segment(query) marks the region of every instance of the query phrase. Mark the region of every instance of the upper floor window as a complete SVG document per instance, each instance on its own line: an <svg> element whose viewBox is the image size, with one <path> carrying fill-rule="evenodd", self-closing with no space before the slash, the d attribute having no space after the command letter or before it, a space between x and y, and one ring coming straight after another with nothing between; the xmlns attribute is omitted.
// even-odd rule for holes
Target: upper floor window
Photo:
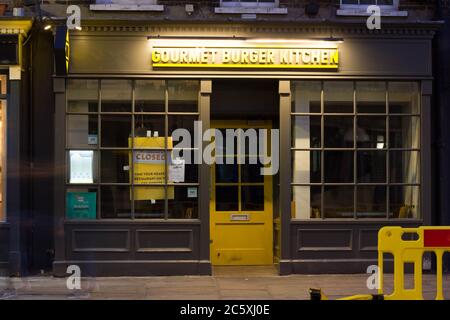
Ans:
<svg viewBox="0 0 450 320"><path fill-rule="evenodd" d="M371 13L367 12L367 8L372 5L376 5L380 7L382 16L393 16L404 17L408 15L407 11L399 11L399 4L400 0L340 0L340 9L336 11L338 16L367 16Z"/></svg>
<svg viewBox="0 0 450 320"><path fill-rule="evenodd" d="M377 5L381 7L385 6L388 7L394 8L398 8L398 0L341 0L341 6L347 7L348 6L362 6Z"/></svg>
<svg viewBox="0 0 450 320"><path fill-rule="evenodd" d="M164 5L158 5L158 0L95 0L95 3L90 5L90 10L99 11L156 11L160 12L164 11Z"/></svg>
<svg viewBox="0 0 450 320"><path fill-rule="evenodd" d="M238 6L247 7L277 7L279 4L279 0L221 0L221 6L226 7Z"/></svg>

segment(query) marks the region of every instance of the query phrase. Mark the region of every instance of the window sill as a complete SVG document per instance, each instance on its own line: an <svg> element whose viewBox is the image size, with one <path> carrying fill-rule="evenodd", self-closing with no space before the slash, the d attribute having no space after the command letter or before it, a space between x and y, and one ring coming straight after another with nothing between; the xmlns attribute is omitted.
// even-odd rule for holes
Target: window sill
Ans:
<svg viewBox="0 0 450 320"><path fill-rule="evenodd" d="M214 9L216 14L279 14L287 14L288 12L287 8L283 8L263 7L215 7Z"/></svg>
<svg viewBox="0 0 450 320"><path fill-rule="evenodd" d="M370 16L371 14L372 13L368 13L366 9L358 9L354 8L350 9L338 9L336 13L337 16ZM381 10L381 16L386 17L407 17L409 12L405 11L393 10Z"/></svg>
<svg viewBox="0 0 450 320"><path fill-rule="evenodd" d="M160 12L164 11L164 6L162 5L138 5L132 4L128 5L124 4L93 4L91 5L90 6L90 10L93 11L153 11Z"/></svg>

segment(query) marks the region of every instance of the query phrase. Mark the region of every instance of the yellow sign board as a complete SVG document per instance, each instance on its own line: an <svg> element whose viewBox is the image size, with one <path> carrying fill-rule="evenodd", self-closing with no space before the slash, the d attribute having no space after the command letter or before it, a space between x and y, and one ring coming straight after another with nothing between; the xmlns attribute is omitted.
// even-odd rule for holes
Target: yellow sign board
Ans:
<svg viewBox="0 0 450 320"><path fill-rule="evenodd" d="M158 149L164 149L165 143L165 137L136 137L133 142L135 150L133 151L133 170L129 173L133 175L133 183L136 185L156 185L154 186L143 186L134 188L134 200L160 200L165 199L165 193L163 185L165 184L166 164L166 158L171 152ZM167 186L167 199L174 199L174 186ZM169 137L167 149L172 149L172 139ZM128 141L131 147L131 137ZM141 150L137 150L135 149L144 148ZM152 148L157 150L151 150Z"/></svg>
<svg viewBox="0 0 450 320"><path fill-rule="evenodd" d="M337 69L339 65L339 52L337 48L309 48L267 47L175 47L153 46L151 59L153 68L262 68L285 69Z"/></svg>

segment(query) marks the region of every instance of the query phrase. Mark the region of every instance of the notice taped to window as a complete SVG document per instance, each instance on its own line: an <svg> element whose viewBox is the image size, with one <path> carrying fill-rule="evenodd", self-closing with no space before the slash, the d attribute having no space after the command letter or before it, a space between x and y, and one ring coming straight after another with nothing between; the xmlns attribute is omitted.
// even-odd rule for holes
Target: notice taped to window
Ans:
<svg viewBox="0 0 450 320"><path fill-rule="evenodd" d="M166 158L170 158L170 151L158 150L151 150L153 148L158 149L164 147L164 137L139 137L134 139L134 145L135 147L150 149L148 150L136 150L132 152L133 158L133 170L130 170L130 177L133 176L133 183L135 184L134 193L134 200L161 200L165 199L165 189L163 185L166 183L165 178L166 166ZM167 199L174 199L174 186L167 186ZM172 139L168 138L168 148L172 148ZM129 142L131 146L131 138ZM131 161L131 154L130 156L130 163ZM153 186L146 186L148 185L155 185ZM170 183L172 181L166 181Z"/></svg>

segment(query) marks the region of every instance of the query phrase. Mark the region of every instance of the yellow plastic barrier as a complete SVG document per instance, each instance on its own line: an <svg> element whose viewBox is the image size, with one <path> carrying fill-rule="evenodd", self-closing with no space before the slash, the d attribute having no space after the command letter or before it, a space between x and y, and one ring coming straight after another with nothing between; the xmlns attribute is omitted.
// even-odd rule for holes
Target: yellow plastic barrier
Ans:
<svg viewBox="0 0 450 320"><path fill-rule="evenodd" d="M379 230L378 237L378 266L379 286L378 295L356 295L342 298L337 300L423 300L423 281L422 266L424 253L429 252L434 252L436 256L436 286L437 290L436 295L436 300L443 300L443 270L442 259L445 252L450 252L450 227L423 227L413 228L391 227L384 227ZM394 289L391 295L384 295L383 272L383 253L389 253L393 255L394 259ZM404 276L405 272L404 267L405 263L412 263L414 266L414 288L410 289L405 289ZM321 289L310 289L310 294L311 300L327 300L328 298L322 293ZM409 236L414 239L408 239Z"/></svg>
<svg viewBox="0 0 450 320"><path fill-rule="evenodd" d="M394 258L394 289L392 294L384 296L386 300L423 300L422 290L423 286L422 279L422 268L423 254L426 252L434 252L436 256L436 261L437 289L436 300L443 300L443 281L442 274L443 270L442 263L443 254L450 251L450 227L424 227L412 228L390 227L382 227L378 234L378 242L379 290L379 294L383 294L383 254L388 253L392 254ZM404 263L410 263L414 264L414 288L410 289L405 289L404 280ZM416 239L413 240L403 239L404 234L416 234Z"/></svg>

